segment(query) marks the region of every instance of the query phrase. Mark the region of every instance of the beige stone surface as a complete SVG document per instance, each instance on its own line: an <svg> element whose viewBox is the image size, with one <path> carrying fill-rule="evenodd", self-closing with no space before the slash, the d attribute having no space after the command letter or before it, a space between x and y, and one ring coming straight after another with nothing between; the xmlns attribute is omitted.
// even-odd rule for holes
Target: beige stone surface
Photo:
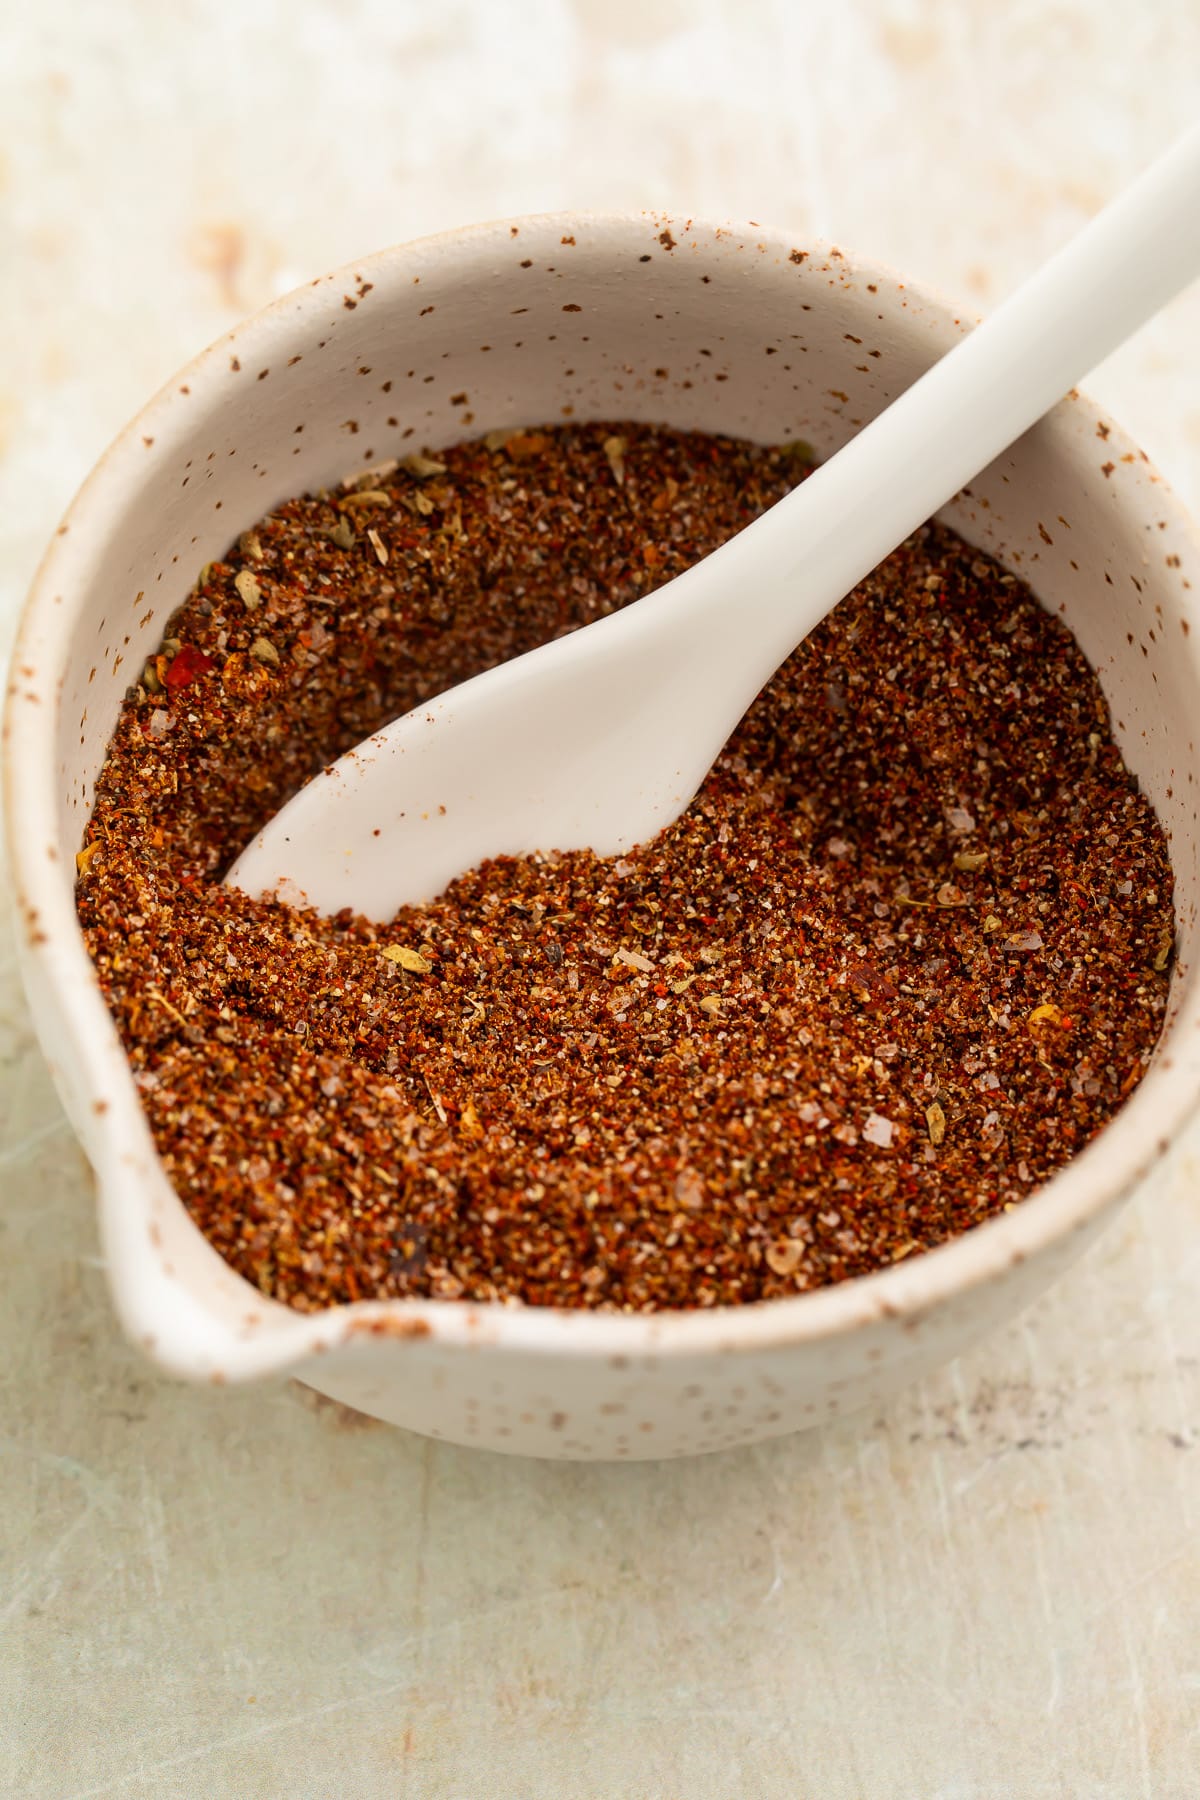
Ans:
<svg viewBox="0 0 1200 1800"><path fill-rule="evenodd" d="M7 951L0 953L0 1791L45 1800L106 1796L404 1796L475 1800L1189 1800L1200 1791L1200 1129L1091 1257L1030 1314L874 1418L704 1462L619 1469L526 1464L453 1451L358 1421L289 1387L197 1392L164 1380L119 1339L108 1307L83 1165L52 1095ZM0 650L41 546L78 481L120 423L191 351L290 284L382 243L479 217L556 207L656 205L761 218L864 248L986 307L1169 139L1200 101L1200 15L1193 0L877 0L342 0L177 1L47 0L6 15L0 73ZM1091 383L1194 504L1200 500L1200 296L1194 291L1110 362Z"/></svg>

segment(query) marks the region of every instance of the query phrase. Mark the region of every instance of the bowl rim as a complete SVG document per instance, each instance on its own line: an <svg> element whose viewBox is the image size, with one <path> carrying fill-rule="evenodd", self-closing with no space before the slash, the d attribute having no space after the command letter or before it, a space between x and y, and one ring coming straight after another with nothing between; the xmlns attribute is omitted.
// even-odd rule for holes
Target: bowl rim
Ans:
<svg viewBox="0 0 1200 1800"><path fill-rule="evenodd" d="M115 499L137 489L145 473L142 437L163 434L180 406L179 388L213 384L227 369L231 344L246 352L284 327L314 326L327 287L392 265L436 264L442 272L514 237L560 236L568 228L615 250L685 220L664 212L563 210L465 225L376 251L284 295L218 337L171 376L104 451L72 500L35 573L14 637L4 721L3 788L6 838L14 885L23 972L43 1046L54 1029L73 1054L79 1086L91 1096L113 1092L114 1053L125 1078L110 1104L75 1122L98 1177L98 1200L114 1298L127 1329L161 1362L180 1373L242 1379L291 1368L315 1352L374 1338L622 1360L776 1348L834 1338L892 1319L913 1330L924 1316L1085 1228L1124 1199L1166 1153L1200 1096L1200 1035L1181 1024L1200 1025L1200 998L1188 993L1171 1030L1170 1054L1156 1053L1143 1082L1097 1138L1021 1204L931 1251L830 1287L745 1305L647 1313L621 1313L426 1299L372 1300L302 1314L266 1299L247 1281L244 1292L262 1315L258 1332L239 1330L194 1300L188 1284L134 1246L131 1222L144 1229L150 1206L139 1212L127 1191L151 1184L145 1155L151 1139L116 1031L82 940L61 864L45 844L57 821L56 705L46 705L39 668L57 673L75 618L68 596L73 582L82 591L90 541ZM922 315L958 325L977 316L929 285L826 240L803 238L810 258L837 256L839 275L894 284ZM1109 455L1132 454L1155 484L1155 497L1200 563L1200 532L1187 509L1127 435L1085 396L1074 390L1053 411L1075 408L1085 424L1107 427ZM686 217L687 230L746 241L777 259L789 256L798 235L773 227Z"/></svg>

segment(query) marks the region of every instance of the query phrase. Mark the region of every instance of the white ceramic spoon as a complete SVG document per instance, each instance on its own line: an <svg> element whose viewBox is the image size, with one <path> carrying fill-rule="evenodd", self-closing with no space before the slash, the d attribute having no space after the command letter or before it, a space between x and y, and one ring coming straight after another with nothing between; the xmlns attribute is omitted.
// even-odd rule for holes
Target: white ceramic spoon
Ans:
<svg viewBox="0 0 1200 1800"><path fill-rule="evenodd" d="M1195 128L996 311L788 497L701 563L629 608L467 681L390 724L311 781L274 817L233 866L227 880L251 893L270 893L332 913L344 907L383 921L403 904L433 897L457 874L496 854L585 847L610 855L650 838L682 813L750 703L797 644L861 578L1200 271L1200 127Z"/></svg>

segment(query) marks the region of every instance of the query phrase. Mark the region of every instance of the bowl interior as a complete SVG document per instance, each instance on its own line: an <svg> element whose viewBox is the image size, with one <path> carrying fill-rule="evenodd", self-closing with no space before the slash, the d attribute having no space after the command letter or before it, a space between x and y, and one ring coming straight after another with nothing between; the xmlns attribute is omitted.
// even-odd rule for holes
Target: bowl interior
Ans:
<svg viewBox="0 0 1200 1800"><path fill-rule="evenodd" d="M156 1287L158 1331L237 1331L284 1321L208 1250L164 1180L74 922L72 868L119 703L202 566L277 502L389 456L508 426L573 419L647 420L776 442L803 438L826 458L968 328L950 306L835 250L794 245L775 234L639 217L530 220L482 228L388 252L297 292L211 348L163 391L109 452L61 527L36 586L17 653L10 719L10 823L26 918L30 975L64 1096L100 1175L113 1275L127 1315L145 1319L138 1284ZM1101 678L1124 752L1172 838L1180 935L1171 1016L1156 1075L1112 1128L1111 1191L1129 1182L1147 1132L1165 1134L1194 1090L1197 999L1191 965L1200 869L1194 721L1200 717L1200 675L1188 601L1200 575L1188 522L1143 457L1077 395L1067 400L946 508L945 521L1030 583L1041 602L1064 616Z"/></svg>

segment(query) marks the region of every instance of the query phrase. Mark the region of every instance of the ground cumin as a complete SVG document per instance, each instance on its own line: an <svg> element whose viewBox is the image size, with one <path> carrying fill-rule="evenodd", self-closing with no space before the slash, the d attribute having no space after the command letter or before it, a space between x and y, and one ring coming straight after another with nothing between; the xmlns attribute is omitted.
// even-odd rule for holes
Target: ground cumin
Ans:
<svg viewBox="0 0 1200 1800"><path fill-rule="evenodd" d="M724 439L619 424L528 431L371 468L332 491L281 504L202 575L121 710L80 861L79 915L165 1167L198 1226L229 1262L265 1292L300 1308L403 1294L640 1310L755 1301L847 1279L937 1244L1019 1201L1095 1135L1140 1078L1163 1020L1172 938L1171 877L1163 834L1112 742L1102 693L1073 640L1016 579L941 528L919 530L823 624L759 698L688 813L658 840L616 861L578 853L493 862L382 928L345 915L329 921L225 890L220 875L255 829L318 767L402 710L483 668L623 605L679 572L777 500L807 471L802 447L763 449Z"/></svg>

